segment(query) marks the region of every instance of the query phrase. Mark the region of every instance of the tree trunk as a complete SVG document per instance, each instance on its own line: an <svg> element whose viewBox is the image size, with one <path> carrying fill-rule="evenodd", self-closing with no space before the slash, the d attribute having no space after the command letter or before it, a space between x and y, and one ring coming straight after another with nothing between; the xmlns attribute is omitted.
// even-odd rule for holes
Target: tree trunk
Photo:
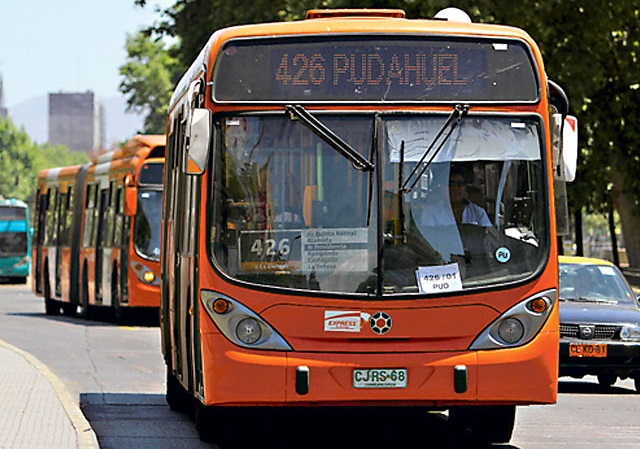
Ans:
<svg viewBox="0 0 640 449"><path fill-rule="evenodd" d="M624 180L624 174L616 170L614 164L611 168L611 176L614 187L617 193L615 197L615 207L620 217L621 228L630 268L640 268L640 215L636 210L635 199L632 193L627 189L622 181Z"/></svg>
<svg viewBox="0 0 640 449"><path fill-rule="evenodd" d="M618 249L617 240L615 229L615 219L614 215L615 211L613 204L610 203L608 214L608 222L611 241L612 253L613 263L619 267L620 265Z"/></svg>
<svg viewBox="0 0 640 449"><path fill-rule="evenodd" d="M575 228L575 232L576 256L584 256L583 232L582 229L583 224L582 215L582 208L577 209L574 214Z"/></svg>

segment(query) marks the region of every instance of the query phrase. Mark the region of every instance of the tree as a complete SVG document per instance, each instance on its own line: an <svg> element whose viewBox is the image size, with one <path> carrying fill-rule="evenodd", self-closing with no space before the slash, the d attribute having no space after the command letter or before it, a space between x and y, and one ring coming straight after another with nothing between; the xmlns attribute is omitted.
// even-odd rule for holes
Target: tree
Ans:
<svg viewBox="0 0 640 449"><path fill-rule="evenodd" d="M154 40L149 34L141 31L133 35L127 35L126 47L129 59L120 69L123 79L120 85L120 91L127 96L128 109L145 115L143 132L149 134L163 134L165 130L167 108L175 85L183 71L176 58L171 55L171 49L166 49L163 41L158 39Z"/></svg>
<svg viewBox="0 0 640 449"><path fill-rule="evenodd" d="M80 164L88 161L88 156L84 153L71 152L64 146L39 145L32 142L25 131L16 127L10 119L0 119L0 194L6 198L18 198L33 206L34 199L34 187L37 182L37 178L40 171L47 168Z"/></svg>

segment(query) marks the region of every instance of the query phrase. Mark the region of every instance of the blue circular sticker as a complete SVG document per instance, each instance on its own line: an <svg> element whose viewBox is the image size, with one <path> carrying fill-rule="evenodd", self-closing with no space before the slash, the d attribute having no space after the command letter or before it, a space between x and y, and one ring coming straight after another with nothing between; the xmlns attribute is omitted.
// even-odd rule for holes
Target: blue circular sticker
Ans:
<svg viewBox="0 0 640 449"><path fill-rule="evenodd" d="M495 257L498 262L503 263L507 263L510 259L511 255L509 249L505 247L499 247L495 252Z"/></svg>

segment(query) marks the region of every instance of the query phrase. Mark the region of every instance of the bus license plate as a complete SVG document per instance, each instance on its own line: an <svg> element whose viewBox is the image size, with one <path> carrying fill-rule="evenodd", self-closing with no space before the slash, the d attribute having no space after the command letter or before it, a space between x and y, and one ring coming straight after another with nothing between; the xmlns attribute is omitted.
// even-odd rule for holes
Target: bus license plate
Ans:
<svg viewBox="0 0 640 449"><path fill-rule="evenodd" d="M570 343L569 346L569 357L594 357L603 358L607 357L607 344L584 344Z"/></svg>
<svg viewBox="0 0 640 449"><path fill-rule="evenodd" d="M353 388L407 388L407 370L405 369L395 368L397 369L353 369Z"/></svg>

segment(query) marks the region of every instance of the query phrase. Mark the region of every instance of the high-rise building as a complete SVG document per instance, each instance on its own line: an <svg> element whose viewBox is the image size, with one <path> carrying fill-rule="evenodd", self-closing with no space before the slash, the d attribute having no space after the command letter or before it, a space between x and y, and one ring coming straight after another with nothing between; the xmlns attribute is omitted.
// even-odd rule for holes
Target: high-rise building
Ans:
<svg viewBox="0 0 640 449"><path fill-rule="evenodd" d="M49 93L49 113L48 142L53 145L64 145L73 151L96 153L104 148L104 115L102 106L92 91L88 91L84 93Z"/></svg>
<svg viewBox="0 0 640 449"><path fill-rule="evenodd" d="M3 80L1 73L0 75L0 118L6 119L9 115L9 112L7 107L6 106L4 95Z"/></svg>

